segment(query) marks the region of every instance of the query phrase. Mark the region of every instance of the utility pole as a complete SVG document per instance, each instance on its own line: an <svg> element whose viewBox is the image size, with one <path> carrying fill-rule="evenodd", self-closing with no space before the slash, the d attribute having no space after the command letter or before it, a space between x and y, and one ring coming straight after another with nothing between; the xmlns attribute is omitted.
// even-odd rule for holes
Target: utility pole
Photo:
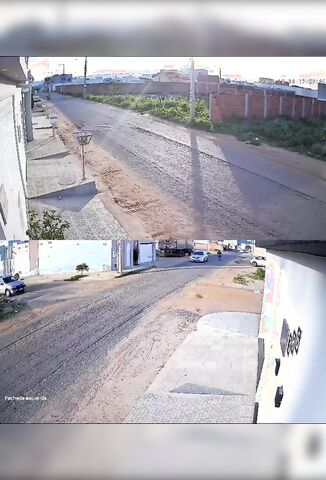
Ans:
<svg viewBox="0 0 326 480"><path fill-rule="evenodd" d="M28 69L29 67L28 62L29 64L29 57L25 57L26 66L28 71L27 80L27 84L22 88L24 108L25 119L25 131L27 143L33 140L32 112L32 87L31 83L32 79L31 71Z"/></svg>
<svg viewBox="0 0 326 480"><path fill-rule="evenodd" d="M86 89L87 73L87 56L85 56L84 69L84 76L83 93L83 98L87 97L86 96Z"/></svg>
<svg viewBox="0 0 326 480"><path fill-rule="evenodd" d="M122 274L123 270L123 240L118 240L118 273L121 274Z"/></svg>
<svg viewBox="0 0 326 480"><path fill-rule="evenodd" d="M62 94L64 94L64 89L65 81L64 83L65 68L65 64L63 63L64 64L60 64L58 65L63 67L62 70L62 77L63 75L62 84Z"/></svg>
<svg viewBox="0 0 326 480"><path fill-rule="evenodd" d="M196 101L195 94L195 80L194 63L194 59L195 58L191 57L190 62L191 62L190 73L190 122L193 122L195 115L195 105Z"/></svg>

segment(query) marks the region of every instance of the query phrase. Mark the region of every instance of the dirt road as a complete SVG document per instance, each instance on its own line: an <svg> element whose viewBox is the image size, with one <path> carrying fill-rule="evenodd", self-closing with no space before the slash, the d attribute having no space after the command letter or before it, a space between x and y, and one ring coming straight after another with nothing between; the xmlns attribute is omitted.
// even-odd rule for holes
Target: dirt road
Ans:
<svg viewBox="0 0 326 480"><path fill-rule="evenodd" d="M227 270L232 275L239 271L239 267L208 268L195 265L191 268L159 268L130 277L94 282L87 297L86 287L80 287L82 293L78 299L79 288L76 284L68 286L71 291L64 291L64 286L60 285L54 289L52 294L57 300L57 305L47 298L48 305L40 304L31 312L23 313L8 325L3 324L0 336L0 376L1 380L0 423L22 422L120 422L124 419L171 355L189 332L193 330L200 315L223 307L231 308L230 301L223 303L224 294L218 286L219 274L223 280ZM250 299L243 297L243 290L236 288L239 295L232 300L233 309L259 310L260 295L252 291ZM199 305L188 303L187 294L195 289L198 294ZM216 304L211 300L206 303L204 289L211 295L215 291ZM9 400L4 397L27 397L31 400ZM229 290L225 289L225 296L229 298ZM208 289L207 282L212 283Z"/></svg>
<svg viewBox="0 0 326 480"><path fill-rule="evenodd" d="M198 238L257 238L312 239L323 238L326 230L326 181L318 178L314 169L315 159L305 159L312 164L311 175L299 169L304 157L292 152L264 145L257 147L239 142L232 137L205 133L129 111L68 96L53 94L52 99L55 108L61 115L59 131L69 148L77 148L71 133L77 126L89 128L93 133L93 140L87 151L87 165L97 182L102 193L102 199L109 209L113 209L124 227L139 222L151 237Z"/></svg>

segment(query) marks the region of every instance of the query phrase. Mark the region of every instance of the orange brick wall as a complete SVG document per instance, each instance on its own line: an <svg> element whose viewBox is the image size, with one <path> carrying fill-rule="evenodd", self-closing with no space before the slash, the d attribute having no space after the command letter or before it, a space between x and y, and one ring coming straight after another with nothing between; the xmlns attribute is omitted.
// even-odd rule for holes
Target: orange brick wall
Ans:
<svg viewBox="0 0 326 480"><path fill-rule="evenodd" d="M273 118L279 116L280 108L280 95L277 95L273 94L271 95L267 95L267 118Z"/></svg>
<svg viewBox="0 0 326 480"><path fill-rule="evenodd" d="M212 122L219 123L229 119L237 118L242 119L246 118L245 114L246 110L245 106L247 97L247 119L253 119L264 118L264 106L265 102L264 95L264 91L259 92L242 89L237 92L233 91L228 87L223 87L222 92L218 93L212 93L210 96L210 118ZM266 118L274 118L280 116L280 97L282 97L282 111L281 115L296 119L326 116L326 101L322 101L308 97L297 96L290 93L266 93Z"/></svg>
<svg viewBox="0 0 326 480"><path fill-rule="evenodd" d="M282 115L290 117L292 117L293 105L294 100L295 96L284 96L282 102Z"/></svg>
<svg viewBox="0 0 326 480"><path fill-rule="evenodd" d="M211 104L211 109L214 113L214 117L218 123L224 119L229 118L244 118L245 112L245 99L244 95L233 94L225 93L213 95L212 96L214 100Z"/></svg>
<svg viewBox="0 0 326 480"><path fill-rule="evenodd" d="M263 118L264 114L264 95L262 94L248 94L248 118L250 119L254 119Z"/></svg>

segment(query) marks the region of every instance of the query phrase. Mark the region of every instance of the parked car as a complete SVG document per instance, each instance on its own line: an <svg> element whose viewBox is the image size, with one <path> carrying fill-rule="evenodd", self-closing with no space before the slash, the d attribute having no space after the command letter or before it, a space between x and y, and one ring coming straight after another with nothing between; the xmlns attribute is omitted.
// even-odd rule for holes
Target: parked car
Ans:
<svg viewBox="0 0 326 480"><path fill-rule="evenodd" d="M8 298L13 295L19 293L24 293L26 285L23 281L19 280L15 280L15 278L11 276L4 276L0 277L0 294L3 294Z"/></svg>
<svg viewBox="0 0 326 480"><path fill-rule="evenodd" d="M208 260L208 256L207 252L203 251L197 251L197 250L193 252L190 257L190 261L195 262L207 262Z"/></svg>
<svg viewBox="0 0 326 480"><path fill-rule="evenodd" d="M250 261L251 264L256 267L265 267L266 265L266 257L258 256L254 256Z"/></svg>

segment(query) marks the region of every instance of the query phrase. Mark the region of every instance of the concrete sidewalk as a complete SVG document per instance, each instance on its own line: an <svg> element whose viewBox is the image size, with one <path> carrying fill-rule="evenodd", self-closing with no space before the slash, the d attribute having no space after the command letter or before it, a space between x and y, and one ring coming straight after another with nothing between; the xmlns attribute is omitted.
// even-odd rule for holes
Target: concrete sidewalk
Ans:
<svg viewBox="0 0 326 480"><path fill-rule="evenodd" d="M48 274L30 275L22 275L22 279L24 279L29 286L33 285L37 285L48 284L52 282L59 282L63 281L73 275L77 275L75 270L70 272L60 272ZM105 271L101 272L89 272L83 276L78 282L91 282L98 281L107 280L111 279L115 277L115 272L111 271Z"/></svg>
<svg viewBox="0 0 326 480"><path fill-rule="evenodd" d="M250 313L225 312L203 316L197 323L197 330L191 333L179 347L161 371L138 404L126 418L125 423L253 423L255 414L255 395L259 371L258 358L259 349L258 344L258 331L259 315Z"/></svg>
<svg viewBox="0 0 326 480"><path fill-rule="evenodd" d="M128 237L126 232L115 218L104 206L98 194L95 182L91 180L82 181L82 166L80 156L70 153L58 136L53 137L52 128L46 116L33 116L34 140L27 145L27 184L29 203L29 208L34 210L40 214L46 210L54 210L65 220L69 222L70 227L66 234L66 239L98 239L105 240L109 238L124 239Z"/></svg>

